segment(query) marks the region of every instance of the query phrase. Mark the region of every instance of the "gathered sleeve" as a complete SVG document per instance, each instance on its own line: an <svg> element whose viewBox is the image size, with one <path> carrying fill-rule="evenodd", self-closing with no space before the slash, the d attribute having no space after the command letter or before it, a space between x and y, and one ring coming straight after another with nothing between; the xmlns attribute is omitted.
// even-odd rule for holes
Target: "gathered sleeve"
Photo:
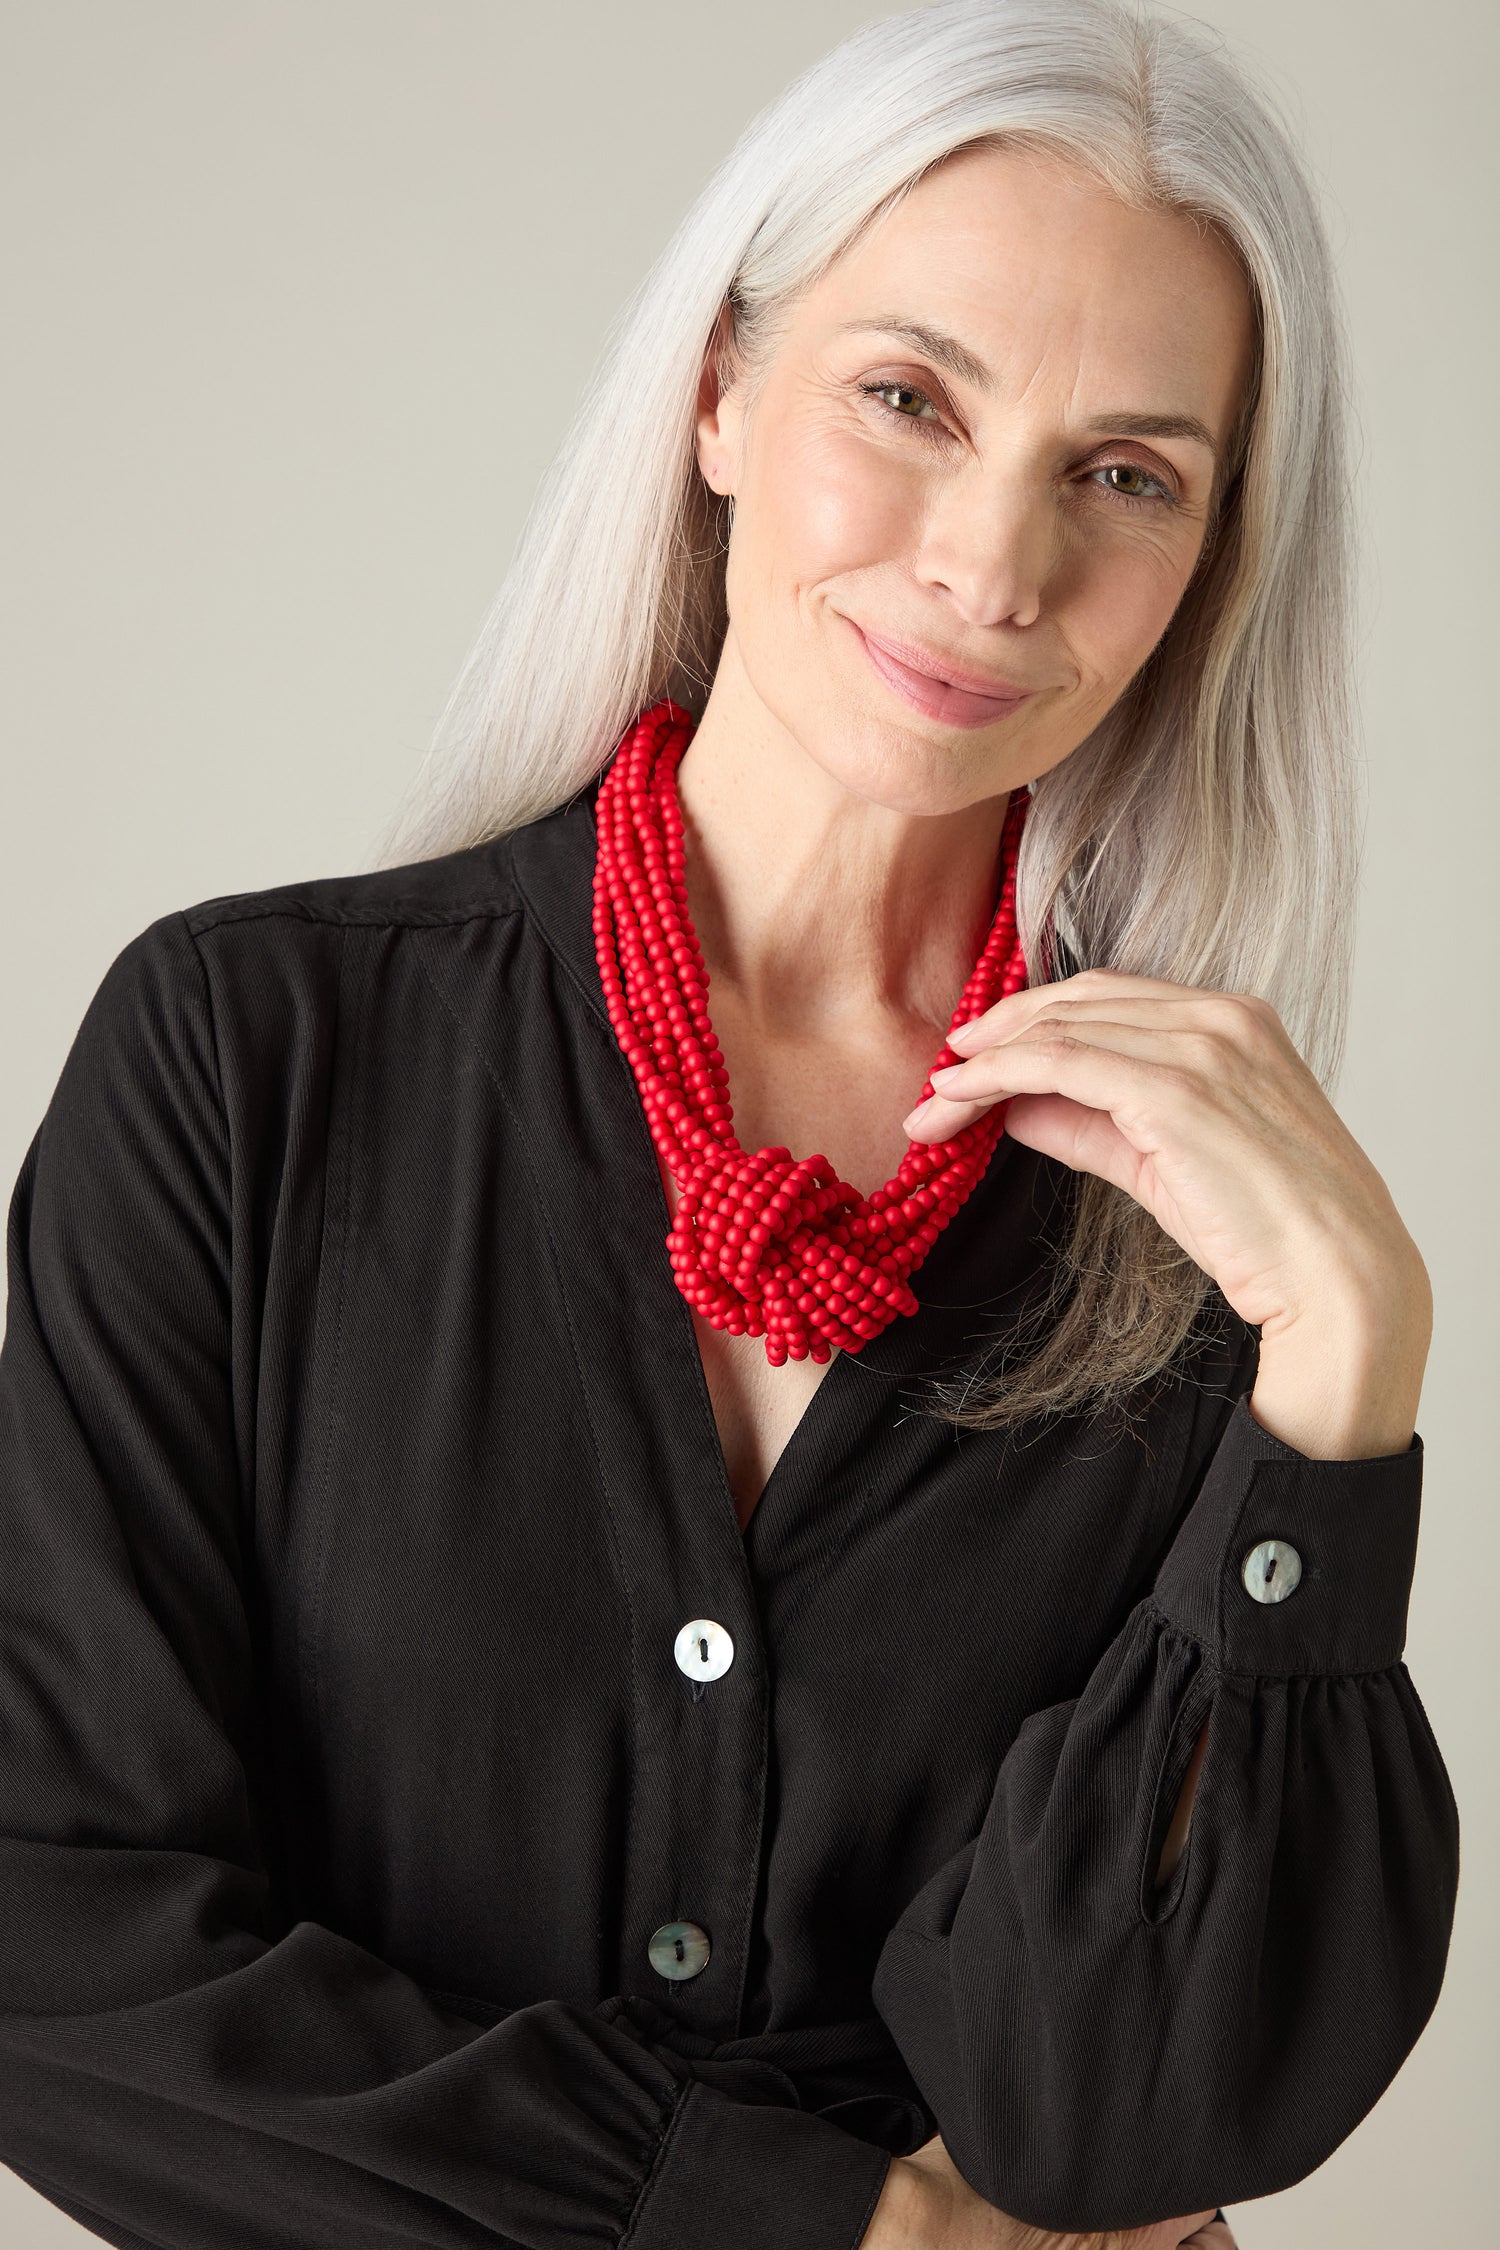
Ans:
<svg viewBox="0 0 1500 2250"><path fill-rule="evenodd" d="M1259 1425L1243 1391L1225 1415L1148 1594L1136 1603L1076 1697L1029 1715L1000 1764L980 1832L924 1883L887 1937L877 1965L873 1996L966 2179L988 2200L1033 2225L1069 2232L1131 2228L1282 2191L1322 2164L1379 2100L1430 2017L1444 1976L1458 1881L1459 1819L1448 1775L1402 1653L1417 1541L1423 1449L1353 1461L1310 1459ZM1165 1836L1204 1722L1208 1735L1183 1853L1165 1885L1154 1884Z"/></svg>
<svg viewBox="0 0 1500 2250"><path fill-rule="evenodd" d="M387 1961L312 1919L278 1927L259 1820L266 1716L256 1705L241 1440L237 1441L232 1341L256 1320L253 1285L232 1252L250 1149L236 1149L223 1105L208 984L189 923L169 914L124 947L93 998L16 1183L8 1218L9 1305L0 1384L0 2161L90 2231L129 2250L230 2243L272 2250L522 2245L527 2250L675 2250L691 2239L733 2250L853 2250L881 2191L890 2155L804 2109L787 2074L756 2058L691 2058L652 2033L666 2019L619 1996L592 2007L547 1999L475 2024Z"/></svg>

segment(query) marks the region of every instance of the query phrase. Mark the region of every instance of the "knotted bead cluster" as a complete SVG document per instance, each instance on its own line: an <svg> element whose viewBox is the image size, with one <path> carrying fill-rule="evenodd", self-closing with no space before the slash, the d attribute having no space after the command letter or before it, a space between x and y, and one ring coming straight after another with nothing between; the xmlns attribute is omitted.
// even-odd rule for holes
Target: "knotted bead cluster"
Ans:
<svg viewBox="0 0 1500 2250"><path fill-rule="evenodd" d="M898 1316L919 1309L908 1278L979 1182L1003 1130L1003 1101L942 1144L911 1143L895 1177L867 1198L839 1177L823 1154L795 1161L786 1146L745 1152L733 1131L728 1073L709 1017L707 972L688 910L683 828L675 771L696 727L689 712L665 697L643 713L619 744L597 790L593 926L601 981L612 1025L637 1082L652 1138L677 1187L679 1202L666 1243L678 1290L713 1327L764 1339L768 1362L829 1358L833 1345L854 1354ZM1012 791L1001 840L1002 888L994 922L950 1024L949 1033L1027 982L1015 911L1016 861L1030 793ZM961 1060L946 1043L931 1068Z"/></svg>

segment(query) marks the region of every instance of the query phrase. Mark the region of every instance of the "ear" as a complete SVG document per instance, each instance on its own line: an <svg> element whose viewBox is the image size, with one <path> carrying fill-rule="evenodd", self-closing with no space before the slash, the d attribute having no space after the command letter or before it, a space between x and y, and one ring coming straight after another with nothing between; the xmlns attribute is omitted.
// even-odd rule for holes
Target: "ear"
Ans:
<svg viewBox="0 0 1500 2250"><path fill-rule="evenodd" d="M698 390L695 430L696 455L700 470L710 489L722 496L732 494L737 476L740 415L737 400L731 395L733 382L721 384L720 368L732 365L733 323L732 309L727 302L721 308L703 361Z"/></svg>

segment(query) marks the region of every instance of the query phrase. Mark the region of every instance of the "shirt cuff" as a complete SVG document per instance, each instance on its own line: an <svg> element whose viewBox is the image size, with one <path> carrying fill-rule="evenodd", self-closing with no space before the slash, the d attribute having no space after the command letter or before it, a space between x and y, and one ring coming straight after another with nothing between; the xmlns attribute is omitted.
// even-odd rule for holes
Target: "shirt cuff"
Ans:
<svg viewBox="0 0 1500 2250"><path fill-rule="evenodd" d="M719 2250L854 2250L866 2233L893 2159L888 2151L858 2138L810 2111L737 2100L696 2078L683 2087L619 2250L684 2250L685 2245L712 2244Z"/></svg>
<svg viewBox="0 0 1500 2250"><path fill-rule="evenodd" d="M1160 1614L1207 1649L1220 1669L1261 1675L1338 1674L1387 1669L1397 1662L1405 1645L1409 1596L1416 1558L1424 1448L1418 1432L1405 1452L1361 1459L1325 1460L1305 1456L1256 1421L1245 1393L1237 1400L1188 1514L1155 1583L1151 1603ZM1246 1582L1246 1565L1255 1550L1271 1540L1294 1552L1273 1557L1283 1583L1296 1574L1291 1591L1275 1601L1257 1597ZM1264 1585L1251 1565L1251 1582Z"/></svg>

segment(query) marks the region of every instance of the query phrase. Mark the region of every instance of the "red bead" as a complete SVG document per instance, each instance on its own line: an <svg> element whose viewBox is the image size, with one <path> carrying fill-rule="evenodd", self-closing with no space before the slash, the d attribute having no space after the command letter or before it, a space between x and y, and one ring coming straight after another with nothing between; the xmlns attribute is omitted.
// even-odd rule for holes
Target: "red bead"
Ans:
<svg viewBox="0 0 1500 2250"><path fill-rule="evenodd" d="M608 1018L638 1086L649 1131L678 1188L678 1208L665 1243L677 1288L718 1329L763 1339L769 1364L807 1358L826 1363L834 1346L853 1353L897 1317L919 1309L906 1281L981 1178L1003 1129L1003 1101L942 1145L911 1144L895 1177L865 1199L819 1154L796 1161L783 1144L746 1153L733 1133L729 1078L708 1012L708 978L687 905L684 826L676 792L676 767L696 728L689 712L665 697L639 716L617 747L596 795L597 849L592 922ZM1002 880L995 916L948 1031L1028 982L1015 911L1016 865L1030 791L1013 790L1001 839ZM933 1067L958 1059L945 1042Z"/></svg>

